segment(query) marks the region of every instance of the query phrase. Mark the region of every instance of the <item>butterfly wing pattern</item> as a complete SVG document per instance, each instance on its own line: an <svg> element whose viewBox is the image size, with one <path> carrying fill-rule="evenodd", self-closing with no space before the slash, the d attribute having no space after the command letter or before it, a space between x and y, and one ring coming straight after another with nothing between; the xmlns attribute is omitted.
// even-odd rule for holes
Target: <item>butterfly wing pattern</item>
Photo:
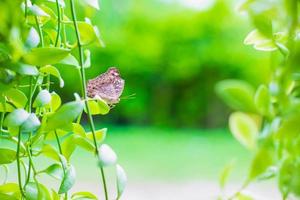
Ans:
<svg viewBox="0 0 300 200"><path fill-rule="evenodd" d="M87 88L87 93L88 97L93 98L96 96L100 97L109 104L112 105L117 103L120 101L120 97L122 93L124 88L125 82L120 76L119 70L115 67L110 67L105 73L101 74L95 78L88 81Z"/></svg>

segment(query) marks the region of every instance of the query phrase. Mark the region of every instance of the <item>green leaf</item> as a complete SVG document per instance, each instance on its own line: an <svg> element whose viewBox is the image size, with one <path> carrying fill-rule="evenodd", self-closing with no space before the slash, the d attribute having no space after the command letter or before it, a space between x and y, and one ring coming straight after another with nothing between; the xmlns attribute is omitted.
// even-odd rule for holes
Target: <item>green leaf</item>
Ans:
<svg viewBox="0 0 300 200"><path fill-rule="evenodd" d="M49 106L49 107L51 110L52 111L56 111L61 105L61 99L59 95L57 93L53 92L51 94L51 100Z"/></svg>
<svg viewBox="0 0 300 200"><path fill-rule="evenodd" d="M62 194L70 190L73 186L74 185L76 176L75 169L71 164L66 170L66 172L59 189L58 194Z"/></svg>
<svg viewBox="0 0 300 200"><path fill-rule="evenodd" d="M110 146L106 144L102 144L99 149L99 165L102 167L111 166L116 164L117 160L117 156L116 154Z"/></svg>
<svg viewBox="0 0 300 200"><path fill-rule="evenodd" d="M36 67L35 66L19 63L17 64L13 64L15 65L11 66L11 69L22 75L30 75L35 76L39 74L39 73Z"/></svg>
<svg viewBox="0 0 300 200"><path fill-rule="evenodd" d="M107 128L102 128L104 129L96 130L95 133L96 139L99 143L100 142L104 141L107 133ZM87 134L86 132L86 136L89 140L93 141L93 136L92 132L88 132Z"/></svg>
<svg viewBox="0 0 300 200"><path fill-rule="evenodd" d="M31 132L37 130L40 126L41 125L40 121L34 113L31 113L24 123L22 124L21 129L24 132Z"/></svg>
<svg viewBox="0 0 300 200"><path fill-rule="evenodd" d="M65 139L62 145L62 150L63 154L68 161L75 150L77 146L81 147L86 150L91 152L95 152L95 148L93 143L91 141L84 137L78 135L72 134L74 135L70 135L67 139Z"/></svg>
<svg viewBox="0 0 300 200"><path fill-rule="evenodd" d="M40 72L44 73L45 74L52 74L50 75L54 76L59 79L60 87L63 87L64 85L64 80L63 80L59 71L56 67L49 65L47 65L45 66L41 68L40 67Z"/></svg>
<svg viewBox="0 0 300 200"><path fill-rule="evenodd" d="M95 31L93 26L87 22L79 21L76 23L78 24L78 28L80 33L80 38L82 45L88 45L98 40L97 35ZM73 22L69 21L71 22L67 22L67 24L72 26L73 28Z"/></svg>
<svg viewBox="0 0 300 200"><path fill-rule="evenodd" d="M85 4L94 8L98 10L100 9L99 2L98 1L100 0L83 0L83 4L84 2Z"/></svg>
<svg viewBox="0 0 300 200"><path fill-rule="evenodd" d="M39 183L31 182L30 182L26 185L25 190L26 200L51 200L51 197L49 192L45 186Z"/></svg>
<svg viewBox="0 0 300 200"><path fill-rule="evenodd" d="M20 198L16 198L20 196L19 194L20 194L19 188L18 184L14 183L5 183L7 184L0 185L0 194L17 194L15 195L10 195L11 198L7 200L17 200Z"/></svg>
<svg viewBox="0 0 300 200"><path fill-rule="evenodd" d="M98 200L98 198L93 194L89 192L77 192L73 194L72 195L71 199L74 200Z"/></svg>
<svg viewBox="0 0 300 200"><path fill-rule="evenodd" d="M44 173L48 174L48 175L53 177L59 180L62 180L64 175L62 166L60 164L56 163L49 166L49 167L38 173Z"/></svg>
<svg viewBox="0 0 300 200"><path fill-rule="evenodd" d="M23 55L23 61L28 64L33 65L41 66L55 64L59 62L67 56L69 55L70 51L69 49L58 48L54 47L45 47L41 48L34 48L29 52Z"/></svg>
<svg viewBox="0 0 300 200"><path fill-rule="evenodd" d="M63 8L65 7L65 3L64 0L58 0L58 4ZM56 0L47 0L50 2L56 3Z"/></svg>
<svg viewBox="0 0 300 200"><path fill-rule="evenodd" d="M255 104L257 108L257 109L262 115L267 116L270 114L271 98L268 88L264 85L260 85L256 92L254 99Z"/></svg>
<svg viewBox="0 0 300 200"><path fill-rule="evenodd" d="M25 45L26 44L29 48L32 48L37 47L40 42L40 38L38 33L34 27L31 27L28 34L26 41Z"/></svg>
<svg viewBox="0 0 300 200"><path fill-rule="evenodd" d="M48 90L45 89L40 91L35 99L35 101L33 103L33 107L42 107L50 103L51 99L51 95Z"/></svg>
<svg viewBox="0 0 300 200"><path fill-rule="evenodd" d="M270 38L272 38L273 34L273 30L272 23L271 19L264 13L252 13L252 15L251 16L254 24L259 31L267 37Z"/></svg>
<svg viewBox="0 0 300 200"><path fill-rule="evenodd" d="M281 121L277 134L280 137L278 138L293 139L299 135L300 114L300 112L296 110L295 111L287 114Z"/></svg>
<svg viewBox="0 0 300 200"><path fill-rule="evenodd" d="M266 172L266 171L273 163L273 158L274 152L266 148L262 147L256 154L251 164L251 167L249 173L249 177L248 175L249 180L252 180L256 178L260 175Z"/></svg>
<svg viewBox="0 0 300 200"><path fill-rule="evenodd" d="M7 103L4 104L0 102L0 112L12 112L15 108L11 105Z"/></svg>
<svg viewBox="0 0 300 200"><path fill-rule="evenodd" d="M224 189L226 185L226 184L228 181L229 176L235 164L235 160L234 160L230 162L223 168L223 169L220 175L219 182L221 188Z"/></svg>
<svg viewBox="0 0 300 200"><path fill-rule="evenodd" d="M88 105L90 109L91 114L93 115L97 115L99 114L103 115L107 114L110 110L110 108L108 104L103 100L99 98L95 99L92 99L94 100L90 99L88 101ZM87 114L86 108L85 111Z"/></svg>
<svg viewBox="0 0 300 200"><path fill-rule="evenodd" d="M82 127L81 125L77 123L73 123L72 126L73 124L73 133L77 134L83 137L86 137L86 133L84 127L83 129L83 125Z"/></svg>
<svg viewBox="0 0 300 200"><path fill-rule="evenodd" d="M35 15L35 16L50 17L43 9L38 6L34 4L34 5L28 7L28 14Z"/></svg>
<svg viewBox="0 0 300 200"><path fill-rule="evenodd" d="M45 156L51 158L56 161L60 161L59 153L57 151L54 147L48 144L47 144L43 146L41 153Z"/></svg>
<svg viewBox="0 0 300 200"><path fill-rule="evenodd" d="M7 164L14 162L16 159L16 151L10 149L0 148L0 165Z"/></svg>
<svg viewBox="0 0 300 200"><path fill-rule="evenodd" d="M235 200L256 200L250 196L251 195L240 193L240 192L232 199Z"/></svg>
<svg viewBox="0 0 300 200"><path fill-rule="evenodd" d="M262 34L256 29L252 31L247 35L247 36L244 41L244 44L249 45L253 45L255 49L263 51L273 51L277 50L277 47L273 40L268 38Z"/></svg>
<svg viewBox="0 0 300 200"><path fill-rule="evenodd" d="M250 149L254 149L256 146L256 140L259 132L259 128L257 122L255 121L253 117L249 116L250 115L240 112L235 112L230 115L229 120L229 126L230 130L235 138L243 145L247 148Z"/></svg>
<svg viewBox="0 0 300 200"><path fill-rule="evenodd" d="M21 91L17 89L12 88L4 92L4 94L7 98L9 102L13 103L17 108L24 108L27 102L27 98L25 94Z"/></svg>
<svg viewBox="0 0 300 200"><path fill-rule="evenodd" d="M117 199L119 199L123 193L125 189L127 182L127 176L124 170L121 166L117 164L116 166L116 170L117 184L117 188L118 194Z"/></svg>
<svg viewBox="0 0 300 200"><path fill-rule="evenodd" d="M216 91L219 96L225 101L225 103L235 110L240 110L246 112L256 112L256 108L254 102L254 98L255 90L251 85L244 81L234 80L225 80L218 82L216 86Z"/></svg>
<svg viewBox="0 0 300 200"><path fill-rule="evenodd" d="M26 185L25 190L26 199L31 200L37 200L38 198L38 188L36 184L37 183L30 182Z"/></svg>
<svg viewBox="0 0 300 200"><path fill-rule="evenodd" d="M60 200L59 194L54 190L52 188L52 200Z"/></svg>
<svg viewBox="0 0 300 200"><path fill-rule="evenodd" d="M54 114L48 117L47 124L47 130L52 130L66 126L68 124L72 123L79 115L82 112L83 108L84 105L82 101L73 101L75 102L70 102L65 104L58 109Z"/></svg>
<svg viewBox="0 0 300 200"><path fill-rule="evenodd" d="M85 59L84 66L83 64L84 68L89 68L91 65L91 54L89 50L87 48L84 52Z"/></svg>
<svg viewBox="0 0 300 200"><path fill-rule="evenodd" d="M289 192L290 193L293 193L297 195L298 197L300 194L300 164L294 159L290 157L289 157L285 159L282 164L279 171L279 186L281 193L282 191L283 196L287 196Z"/></svg>
<svg viewBox="0 0 300 200"><path fill-rule="evenodd" d="M60 64L68 65L73 66L77 67L75 68L80 68L79 62L77 60L72 54L70 54L62 60L61 59Z"/></svg>
<svg viewBox="0 0 300 200"><path fill-rule="evenodd" d="M16 127L20 126L26 121L29 116L29 113L23 109L17 109L7 115L4 121L4 126L11 127Z"/></svg>
<svg viewBox="0 0 300 200"><path fill-rule="evenodd" d="M3 200L17 200L21 197L16 197L16 195L12 195L1 193L0 194L0 199Z"/></svg>

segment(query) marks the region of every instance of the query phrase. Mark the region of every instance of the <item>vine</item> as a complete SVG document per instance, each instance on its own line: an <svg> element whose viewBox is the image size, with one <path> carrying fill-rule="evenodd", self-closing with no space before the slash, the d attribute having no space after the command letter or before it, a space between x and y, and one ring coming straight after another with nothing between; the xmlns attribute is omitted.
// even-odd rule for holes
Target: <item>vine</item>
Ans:
<svg viewBox="0 0 300 200"><path fill-rule="evenodd" d="M43 199L47 200L68 199L99 199L93 193L80 191L69 193L76 180L75 169L70 160L76 148L81 148L96 156L101 176L105 200L111 199L106 183L104 168L113 166L116 170L117 196L112 199L119 199L123 193L127 177L122 167L117 164L117 157L111 147L103 143L106 135L106 129L96 129L94 124L93 115L103 115L109 113L110 107L106 101L100 98L91 98L87 96L87 87L85 69L90 67L90 54L88 48L92 45L101 45L101 40L97 27L92 24L90 19L85 17L86 21L77 20L74 0L69 0L69 5L63 0L48 1L44 0L38 1L31 0L17 1L3 0L1 4L0 11L5 15L14 17L3 19L0 23L1 28L0 33L0 110L1 114L0 123L1 138L9 147L0 147L0 166L4 166L4 178L10 175L7 169L16 162L17 168L18 183L8 182L6 178L0 188L0 199ZM59 66L71 66L80 73L81 89L81 98L76 92L74 101L62 104L60 96L54 91L50 92L52 81L56 79L63 88L64 82L59 70ZM49 176L60 180L56 188L51 188L40 180L39 176ZM46 168L41 168L40 164L34 162L34 157L46 157L51 160ZM97 10L99 6L97 1L84 1L80 2L81 6L90 7ZM90 132L82 126L81 121L83 113L87 115ZM76 36L76 43L72 45L72 37L66 34L66 28L70 28ZM56 141L57 147L51 142ZM72 54L78 50L78 55ZM66 13L72 13L68 17Z"/></svg>

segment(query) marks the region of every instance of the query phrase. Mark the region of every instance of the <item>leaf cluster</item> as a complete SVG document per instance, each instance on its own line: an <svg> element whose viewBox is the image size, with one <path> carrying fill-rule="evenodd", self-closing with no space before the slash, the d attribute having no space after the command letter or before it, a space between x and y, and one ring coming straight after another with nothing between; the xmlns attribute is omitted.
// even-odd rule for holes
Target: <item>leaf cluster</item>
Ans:
<svg viewBox="0 0 300 200"><path fill-rule="evenodd" d="M104 167L112 166L116 168L118 198L122 195L126 182L126 175L122 167L117 164L117 157L113 150L106 144L102 144L106 136L107 128L95 130L92 115L109 114L110 108L104 100L86 98L85 68L91 67L90 60L91 53L88 48L93 45L99 46L103 44L98 28L92 24L91 19L77 20L75 10L75 3L86 8L98 10L99 6L98 0L69 1L59 0L19 0L15 1L3 0L0 4L0 111L0 139L9 145L0 148L0 166L3 170L5 179L0 184L0 199L12 200L17 199L43 200L76 199L98 199L95 195L89 192L80 192L68 193L75 183L76 175L75 169L70 160L76 148L80 148L89 152L93 155L97 155L98 165L104 178ZM64 81L57 66L58 65L74 67L81 74L78 78L82 87L81 96L75 93L75 100L64 103L59 95L51 89L52 84L57 83L60 87L64 87ZM12 164L16 164L18 172L18 183L6 182ZM51 188L41 181L41 176L51 176L57 180L57 187ZM86 114L89 118L92 131L87 131L81 122L81 117ZM48 166L44 168L34 160L39 157L45 157L48 161ZM75 77L79 74L71 75Z"/></svg>
<svg viewBox="0 0 300 200"><path fill-rule="evenodd" d="M229 116L229 127L233 135L241 144L254 153L254 157L244 184L244 188L250 183L257 180L276 179L283 198L284 199L294 196L300 196L300 178L299 174L300 168L299 162L300 154L299 148L300 134L299 124L300 120L299 71L299 59L300 51L299 47L300 43L299 38L299 0L248 0L240 6L240 10L247 13L255 28L254 30L249 33L244 42L247 45L251 45L256 49L260 51L266 51L270 53L272 74L270 74L268 83L260 85L256 88L244 81L240 80L226 80L219 82L216 86L216 90L220 97L235 111ZM233 195L231 199L245 199L242 190ZM254 197L247 197L246 199L254 199ZM221 180L225 179L222 175Z"/></svg>

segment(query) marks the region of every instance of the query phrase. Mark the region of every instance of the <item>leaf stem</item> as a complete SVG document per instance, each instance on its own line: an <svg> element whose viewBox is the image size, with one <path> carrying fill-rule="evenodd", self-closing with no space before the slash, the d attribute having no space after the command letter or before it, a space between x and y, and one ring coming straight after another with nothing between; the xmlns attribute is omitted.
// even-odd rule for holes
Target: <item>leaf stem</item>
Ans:
<svg viewBox="0 0 300 200"><path fill-rule="evenodd" d="M60 155L63 155L61 144L59 138L59 137L56 130L54 131L56 139L57 142ZM61 157L59 157L61 165L62 165L63 173L65 177L66 174L66 170L62 160ZM64 199L67 199L68 196L68 192L65 192L65 196Z"/></svg>
<svg viewBox="0 0 300 200"><path fill-rule="evenodd" d="M40 39L41 45L43 48L44 44L44 40L42 30L42 28L39 22L39 20L37 16L35 16L35 20L38 31L38 32Z"/></svg>
<svg viewBox="0 0 300 200"><path fill-rule="evenodd" d="M57 13L58 17L57 26L57 33L55 42L55 46L57 47L59 39L61 28L61 13L60 6L58 0L56 0Z"/></svg>
<svg viewBox="0 0 300 200"><path fill-rule="evenodd" d="M3 106L3 110L4 109L2 113L1 112L0 123L0 133L4 132L3 131L3 124L6 111L6 100L4 96L4 101L2 102Z"/></svg>
<svg viewBox="0 0 300 200"><path fill-rule="evenodd" d="M81 87L82 96L84 97L85 106L87 111L87 114L91 131L92 132L93 140L95 148L95 152L99 160L99 153L95 132L95 128L93 119L90 110L88 103L88 99L86 89L86 81L84 64L83 57L83 50L80 38L80 33L78 27L74 4L73 0L70 0L72 19L75 30L77 40L77 44L79 53L80 65L80 77L82 89ZM105 177L105 174L102 166L100 168L105 196L105 199L108 200L108 195Z"/></svg>
<svg viewBox="0 0 300 200"><path fill-rule="evenodd" d="M21 128L19 128L18 139L17 148L17 152L16 154L17 158L17 162L18 178L18 183L21 195L26 199L26 197L22 187L21 173L20 164L20 152L21 136L21 132L22 134Z"/></svg>

